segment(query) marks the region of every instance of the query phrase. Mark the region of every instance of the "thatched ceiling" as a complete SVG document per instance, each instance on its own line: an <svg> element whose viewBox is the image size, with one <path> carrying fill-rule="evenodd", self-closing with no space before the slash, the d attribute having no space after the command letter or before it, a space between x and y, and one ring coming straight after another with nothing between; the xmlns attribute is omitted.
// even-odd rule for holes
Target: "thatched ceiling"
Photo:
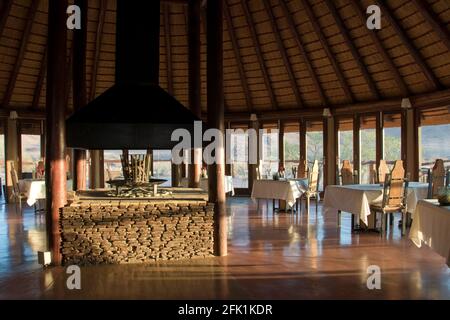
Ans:
<svg viewBox="0 0 450 320"><path fill-rule="evenodd" d="M226 0L224 16L224 86L226 110L230 112L313 108L404 97L450 88L450 0L392 0L388 1L326 0ZM45 62L48 0L0 0L0 104L2 108L45 108ZM113 85L115 49L115 0L89 0L87 63L88 99L92 99ZM161 46L160 85L167 90L170 80L175 97L187 106L188 99L187 7L178 3L162 3L161 8ZM382 4L382 30L370 32L365 25L365 8L372 3ZM202 108L206 109L206 40L203 15L202 20ZM71 32L69 31L68 63L70 63ZM72 105L69 91L67 104Z"/></svg>

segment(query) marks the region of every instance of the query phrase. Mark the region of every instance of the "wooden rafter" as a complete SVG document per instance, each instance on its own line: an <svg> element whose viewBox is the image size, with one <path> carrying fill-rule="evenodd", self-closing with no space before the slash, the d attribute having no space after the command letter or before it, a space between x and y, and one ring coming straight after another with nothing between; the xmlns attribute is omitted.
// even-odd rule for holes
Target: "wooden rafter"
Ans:
<svg viewBox="0 0 450 320"><path fill-rule="evenodd" d="M327 41L315 16L311 6L307 0L301 0L302 4L313 27L314 31L318 37L327 56L334 70L340 84L349 102L353 102L354 100L353 95L349 87L337 61L334 54L331 50L330 46L328 45Z"/></svg>
<svg viewBox="0 0 450 320"><path fill-rule="evenodd" d="M43 85L46 74L47 68L47 54L48 48L46 44L44 51L43 56L41 63L41 67L38 76L37 81L34 92L32 105L32 109L38 109L39 107L39 103L41 95Z"/></svg>
<svg viewBox="0 0 450 320"><path fill-rule="evenodd" d="M427 22L431 25L433 29L439 36L441 40L450 52L450 33L444 24L440 20L439 18L429 5L425 5L425 2L422 0L412 0L424 17Z"/></svg>
<svg viewBox="0 0 450 320"><path fill-rule="evenodd" d="M4 0L3 3L4 4L0 6L0 38L3 33L3 30L6 24L7 19L12 5L13 4L13 0Z"/></svg>
<svg viewBox="0 0 450 320"><path fill-rule="evenodd" d="M247 104L247 109L251 112L253 109L250 92L246 77L244 68L242 63L242 59L240 53L239 43L238 42L235 34L231 16L228 6L224 5L224 12L225 22L227 23L227 27L230 39L231 39L232 45L234 52L236 61L237 61L240 78L244 91L245 96Z"/></svg>
<svg viewBox="0 0 450 320"><path fill-rule="evenodd" d="M104 24L105 20L106 10L106 0L100 0L100 4L98 20L97 28L96 33L95 50L93 63L91 77L90 100L93 100L95 97L96 90L97 74L99 59L102 40Z"/></svg>
<svg viewBox="0 0 450 320"><path fill-rule="evenodd" d="M343 37L346 44L349 48L355 62L358 66L367 83L370 90L372 94L375 99L380 99L380 95L378 90L359 53L351 38L343 21L339 14L338 10L337 10L333 1L329 0L324 0L330 12L333 17L340 32Z"/></svg>
<svg viewBox="0 0 450 320"><path fill-rule="evenodd" d="M317 76L310 60L308 56L294 21L290 12L284 0L280 0L279 3L282 9L284 16L286 19L290 30L294 37L295 42L303 57L309 72L309 74L320 97L321 101L324 106L328 106L328 100Z"/></svg>
<svg viewBox="0 0 450 320"><path fill-rule="evenodd" d="M25 55L26 49L34 20L34 18L40 2L40 0L33 0L29 9L27 17L25 29L22 38L21 44L10 76L8 85L4 95L2 106L6 108L10 106L9 105L13 92L20 69Z"/></svg>
<svg viewBox="0 0 450 320"><path fill-rule="evenodd" d="M371 38L373 43L376 47L378 52L382 57L384 62L387 66L390 72L394 78L395 82L399 87L402 96L406 97L410 94L407 86L403 78L400 74L397 68L394 64L391 58L378 37L376 32L373 31L366 28L366 22L365 9L358 1L350 0L350 4L354 7L354 11L355 11L361 23L364 27Z"/></svg>
<svg viewBox="0 0 450 320"><path fill-rule="evenodd" d="M286 49L280 36L280 32L277 24L270 4L268 0L264 0L264 5L268 14L272 27L273 33L278 46L278 49L281 55L289 77L291 84L292 89L294 93L298 107L302 107L304 104L302 100L293 69L286 51Z"/></svg>
<svg viewBox="0 0 450 320"><path fill-rule="evenodd" d="M170 18L170 7L168 4L164 4L163 10L164 12L164 20L163 18L164 27L165 39L164 37L165 42L166 54L167 74L168 92L173 95L173 82L172 59L171 37Z"/></svg>
<svg viewBox="0 0 450 320"><path fill-rule="evenodd" d="M271 85L264 58L261 49L256 30L247 1L243 0L241 2L244 10L244 14L249 28L251 33L251 37L254 45L255 50L263 76L266 88L268 92L271 102L273 108L278 109L278 105Z"/></svg>
<svg viewBox="0 0 450 320"><path fill-rule="evenodd" d="M402 42L408 50L411 55L416 63L420 68L430 83L433 90L437 90L441 88L441 84L429 66L425 62L423 57L419 51L414 45L412 41L408 36L401 26L397 21L392 14L390 9L385 5L384 1L376 0L376 2L382 11L384 18L385 16L389 23L393 28L396 35L400 38Z"/></svg>

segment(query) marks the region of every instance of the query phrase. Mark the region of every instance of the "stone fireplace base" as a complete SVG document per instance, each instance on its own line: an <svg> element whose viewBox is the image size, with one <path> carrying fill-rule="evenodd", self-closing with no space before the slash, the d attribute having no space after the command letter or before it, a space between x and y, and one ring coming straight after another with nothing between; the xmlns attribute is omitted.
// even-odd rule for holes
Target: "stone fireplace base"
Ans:
<svg viewBox="0 0 450 320"><path fill-rule="evenodd" d="M214 226L213 222L214 204L210 204L205 201L191 200L172 200L168 201L148 200L121 201L91 200L75 202L63 208L61 214L63 264L69 265L138 263L161 260L187 259L197 257L213 256L213 240Z"/></svg>

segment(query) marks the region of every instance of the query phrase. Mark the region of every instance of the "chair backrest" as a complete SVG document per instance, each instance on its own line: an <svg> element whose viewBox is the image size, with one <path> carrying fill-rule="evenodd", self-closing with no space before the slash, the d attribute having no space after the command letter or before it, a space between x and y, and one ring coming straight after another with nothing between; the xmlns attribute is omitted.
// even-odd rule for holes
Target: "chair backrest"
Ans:
<svg viewBox="0 0 450 320"><path fill-rule="evenodd" d="M406 198L409 179L405 178L405 171L403 167L403 160L397 160L390 174L388 173L385 175L384 184L383 200L382 207L396 207L400 208L404 206L406 202Z"/></svg>
<svg viewBox="0 0 450 320"><path fill-rule="evenodd" d="M341 170L341 184L343 185L347 185L354 184L353 168L349 160L343 160L343 162Z"/></svg>
<svg viewBox="0 0 450 320"><path fill-rule="evenodd" d="M312 168L310 172L309 173L309 182L308 180L309 191L313 192L317 192L318 191L319 183L320 172L319 171L319 164L318 160L315 160Z"/></svg>
<svg viewBox="0 0 450 320"><path fill-rule="evenodd" d="M306 160L300 160L297 172L297 178L308 178L308 169L306 164Z"/></svg>
<svg viewBox="0 0 450 320"><path fill-rule="evenodd" d="M378 178L377 173L376 164L374 163L369 166L369 183L372 184L376 184L380 183Z"/></svg>
<svg viewBox="0 0 450 320"><path fill-rule="evenodd" d="M15 169L13 164L11 164L11 170L10 172L12 181L13 191L14 193L19 194L20 192L19 184L18 179L17 171Z"/></svg>
<svg viewBox="0 0 450 320"><path fill-rule="evenodd" d="M380 160L380 163L378 169L378 183L384 183L384 180L387 173L389 173L389 168L385 160Z"/></svg>
<svg viewBox="0 0 450 320"><path fill-rule="evenodd" d="M437 159L432 169L430 182L431 182L432 187L431 188L431 198L434 198L438 196L440 189L444 187L445 185L446 174L445 171L444 163L442 159Z"/></svg>

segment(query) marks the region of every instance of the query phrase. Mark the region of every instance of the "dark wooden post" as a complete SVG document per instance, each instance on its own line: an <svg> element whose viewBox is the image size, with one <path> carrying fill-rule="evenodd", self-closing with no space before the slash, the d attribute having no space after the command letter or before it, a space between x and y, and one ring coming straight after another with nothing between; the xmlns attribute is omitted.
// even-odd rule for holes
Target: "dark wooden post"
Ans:
<svg viewBox="0 0 450 320"><path fill-rule="evenodd" d="M278 138L279 158L279 167L285 167L285 161L284 142L284 128L283 123L282 121L278 121Z"/></svg>
<svg viewBox="0 0 450 320"><path fill-rule="evenodd" d="M223 0L208 1L207 12L207 100L208 109L207 114L209 128L220 129L224 134L224 106L223 83L223 22L222 18L223 12ZM214 239L215 247L215 254L219 256L223 256L227 255L227 223L225 202L224 181L224 145L216 149L216 163L209 166L209 200L215 204L215 215L214 219L215 227Z"/></svg>
<svg viewBox="0 0 450 320"><path fill-rule="evenodd" d="M380 160L382 160L384 156L383 154L384 154L383 150L384 146L383 139L384 141L383 126L383 121L384 123L383 114L379 111L376 115L376 164L377 168L378 168L380 164Z"/></svg>
<svg viewBox="0 0 450 320"><path fill-rule="evenodd" d="M360 153L361 155L360 148L361 148L360 143L360 118L359 114L355 114L353 120L353 167L356 172L357 170L357 174L355 176L355 183L360 183L361 172L360 161Z"/></svg>
<svg viewBox="0 0 450 320"><path fill-rule="evenodd" d="M200 59L200 0L193 0L188 2L188 26L189 72L189 106L191 110L197 117L201 118L201 96ZM198 188L200 184L201 158L202 148L193 148L191 155L191 162L189 165L189 170L188 174L189 178L189 187L194 188ZM194 161L195 157L200 157L200 164L195 164Z"/></svg>
<svg viewBox="0 0 450 320"><path fill-rule="evenodd" d="M76 0L75 4L79 6L81 10L81 30L74 30L73 41L73 68L72 72L73 76L73 103L75 111L85 106L87 102L86 81L86 54L87 32L87 23L88 5L87 0ZM74 185L74 190L82 190L86 189L86 151L84 150L74 149Z"/></svg>
<svg viewBox="0 0 450 320"><path fill-rule="evenodd" d="M66 100L65 95L67 53L66 46L67 35L66 20L67 0L50 0L48 13L48 61L46 99L47 131L46 156L46 185L47 215L46 219L47 225L48 244L52 255L52 263L60 266L62 258L60 248L60 230L59 221L60 209L66 204L66 181L65 154L65 114L66 108L65 104Z"/></svg>
<svg viewBox="0 0 450 320"><path fill-rule="evenodd" d="M299 137L300 139L300 160L302 161L306 161L307 159L307 154L306 135L306 122L304 118L301 118L299 122L300 127L299 131L300 133Z"/></svg>

